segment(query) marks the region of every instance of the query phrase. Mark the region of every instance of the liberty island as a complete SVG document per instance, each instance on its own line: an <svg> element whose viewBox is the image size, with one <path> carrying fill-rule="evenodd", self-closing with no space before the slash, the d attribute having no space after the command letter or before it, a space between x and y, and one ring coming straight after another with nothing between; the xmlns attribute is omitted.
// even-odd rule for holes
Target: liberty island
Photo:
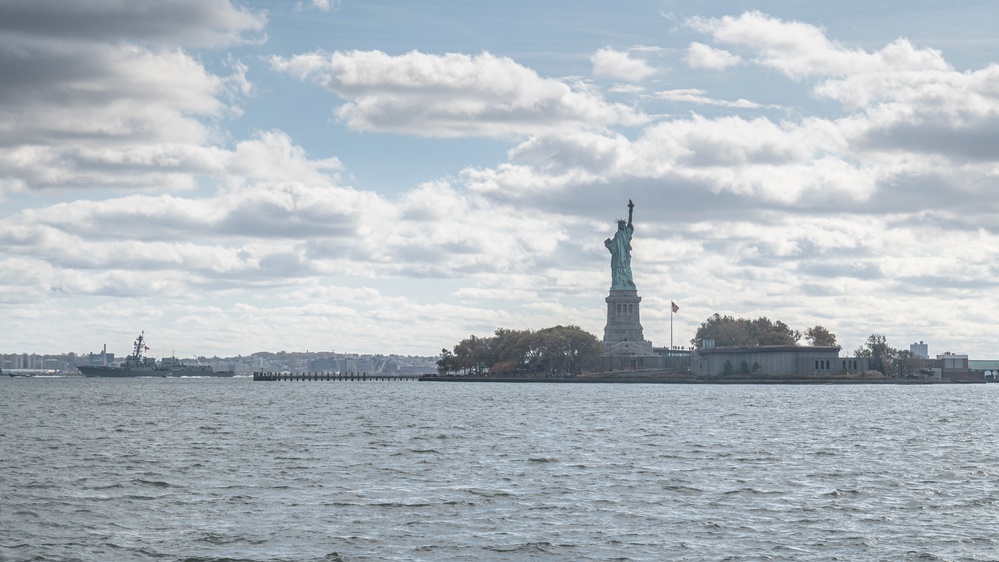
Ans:
<svg viewBox="0 0 999 562"><path fill-rule="evenodd" d="M835 335L818 325L809 334L825 334L824 340L808 334L809 345L798 344L802 334L764 317L752 322L714 315L702 324L689 349L672 346L672 315L678 311L677 304L668 299L670 346L656 348L645 336L641 318L641 299L633 268L633 242L635 231L635 202L629 198L627 219L617 219L615 232L602 243L610 255L611 284L605 300L606 323L601 341L576 326L558 326L536 330L497 329L494 337L469 337L454 346L454 352L443 348L437 374L422 376L419 380L477 382L729 383L847 384L895 384L969 382L987 382L984 373L971 371L966 361L959 365L961 357L947 357L925 367L918 377L889 374L873 350L864 355L862 348L853 356L840 356L841 347L835 344ZM716 328L721 324L734 324L758 339L739 343L722 339L717 346L714 337L728 337L734 331Z"/></svg>

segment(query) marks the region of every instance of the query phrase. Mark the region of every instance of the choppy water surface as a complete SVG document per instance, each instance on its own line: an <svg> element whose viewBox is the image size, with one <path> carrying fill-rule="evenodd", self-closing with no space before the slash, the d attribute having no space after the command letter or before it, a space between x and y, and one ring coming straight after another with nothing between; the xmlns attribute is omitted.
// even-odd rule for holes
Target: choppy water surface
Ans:
<svg viewBox="0 0 999 562"><path fill-rule="evenodd" d="M999 454L993 441L999 385L939 386L743 386L460 384L403 382L256 382L245 379L33 379L0 379L0 560L374 561L393 560L989 560L999 559Z"/></svg>

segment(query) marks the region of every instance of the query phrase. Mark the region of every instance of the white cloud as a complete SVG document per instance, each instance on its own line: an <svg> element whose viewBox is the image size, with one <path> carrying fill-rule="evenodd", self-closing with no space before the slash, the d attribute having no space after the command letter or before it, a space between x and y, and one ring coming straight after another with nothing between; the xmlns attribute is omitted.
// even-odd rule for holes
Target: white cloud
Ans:
<svg viewBox="0 0 999 562"><path fill-rule="evenodd" d="M508 58L484 53L474 56L459 54L432 55L414 51L401 56L392 56L379 51L351 51L328 53L316 52L287 58L273 57L271 63L274 69L304 79L317 78L327 89L348 100L335 114L352 130L370 130L439 137L476 136L515 136L564 129L599 129L620 124L635 125L647 122L648 118L628 106L608 103L593 93L571 87L563 81L546 78Z"/></svg>
<svg viewBox="0 0 999 562"><path fill-rule="evenodd" d="M794 80L815 79L813 91L817 96L839 102L846 111L857 112L837 122L855 150L870 149L890 152L900 150L978 160L992 160L999 157L999 150L991 149L999 139L999 96L995 93L999 67L992 65L976 71L957 72L936 49L919 49L903 37L873 52L849 48L827 38L821 28L798 22L785 22L757 12L749 12L737 17L690 20L691 27L712 35L716 41L756 51L753 63L778 70Z"/></svg>
<svg viewBox="0 0 999 562"><path fill-rule="evenodd" d="M710 98L704 95L707 92L697 89L679 89L656 92L656 97L669 101L738 108L756 109L762 107L758 104L747 100L741 99L734 101L718 100Z"/></svg>
<svg viewBox="0 0 999 562"><path fill-rule="evenodd" d="M759 52L755 62L764 66L776 69L794 79L801 79L813 76L848 76L887 73L896 77L912 73L933 73L950 71L951 67L942 57L940 52L932 49L915 49L906 39L899 39L877 52L869 53L859 49L851 49L827 38L821 28L801 22L786 22L758 12L747 12L738 17L728 16L716 19L694 19L689 22L694 29L711 34L716 41L748 48Z"/></svg>
<svg viewBox="0 0 999 562"><path fill-rule="evenodd" d="M704 68L714 70L722 70L740 63L741 57L724 50L714 48L710 46L697 42L692 42L689 46L684 60L691 68Z"/></svg>
<svg viewBox="0 0 999 562"><path fill-rule="evenodd" d="M0 73L5 77L0 89L0 178L0 190L99 186L188 188L194 185L193 173L219 169L213 144L217 139L211 121L228 114L238 115L235 101L250 90L243 64L231 60L234 75L222 78L207 71L198 58L170 44L215 45L244 41L244 33L260 31L267 19L223 1L157 3L151 6L96 1L69 5L47 1L0 5Z"/></svg>
<svg viewBox="0 0 999 562"><path fill-rule="evenodd" d="M609 48L603 48L595 52L590 58L593 68L593 76L622 80L628 82L640 82L657 72L645 60L632 58L628 52L617 51Z"/></svg>
<svg viewBox="0 0 999 562"><path fill-rule="evenodd" d="M494 170L469 170L465 172L471 190L500 198L535 197L540 193L557 193L565 196L584 185L617 184L643 179L670 184L681 183L716 193L729 193L755 201L754 205L815 206L835 198L841 205L865 202L876 190L877 182L885 178L872 168L829 155L845 150L844 140L834 126L822 121L812 121L800 126L789 124L779 126L764 118L748 120L735 117L711 119L695 115L691 119L667 121L650 127L636 140L593 134L562 135L532 138L511 151L511 157L529 164L521 166L502 166Z"/></svg>
<svg viewBox="0 0 999 562"><path fill-rule="evenodd" d="M339 8L340 0L312 0L312 5L318 9L322 11L330 11Z"/></svg>
<svg viewBox="0 0 999 562"><path fill-rule="evenodd" d="M152 294L177 295L201 285L245 288L294 275L304 280L347 268L359 276L418 276L445 277L514 270L545 254L553 253L564 237L544 218L501 207L479 197L464 195L445 182L428 183L411 190L395 203L374 194L337 185L334 173L341 167L337 159L312 160L282 132L268 132L238 144L235 150L218 158L225 166L217 175L229 178L225 188L212 197L190 198L162 195L134 195L97 201L78 201L23 211L0 224L0 244L8 255L41 258L61 272L54 281L62 292L88 294L127 293L147 280Z"/></svg>

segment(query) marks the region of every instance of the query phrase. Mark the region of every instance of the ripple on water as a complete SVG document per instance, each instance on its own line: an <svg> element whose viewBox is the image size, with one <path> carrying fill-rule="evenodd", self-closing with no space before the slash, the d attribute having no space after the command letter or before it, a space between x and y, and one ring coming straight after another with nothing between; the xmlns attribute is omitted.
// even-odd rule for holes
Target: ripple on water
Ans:
<svg viewBox="0 0 999 562"><path fill-rule="evenodd" d="M999 456L982 436L990 433L999 385L912 388L605 385L466 385L335 383L261 385L248 380L113 381L66 379L39 386L35 381L0 381L0 412L23 423L3 428L0 482L9 493L0 498L0 559L273 561L286 560L659 560L806 560L909 559L990 560L998 546L992 532L999 491L994 482Z"/></svg>

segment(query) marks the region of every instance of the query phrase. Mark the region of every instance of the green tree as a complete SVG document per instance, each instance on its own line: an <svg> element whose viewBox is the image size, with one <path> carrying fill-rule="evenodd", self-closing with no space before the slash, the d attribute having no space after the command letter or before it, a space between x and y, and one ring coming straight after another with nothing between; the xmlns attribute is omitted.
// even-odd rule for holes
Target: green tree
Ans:
<svg viewBox="0 0 999 562"><path fill-rule="evenodd" d="M908 350L896 350L892 363L892 371L893 375L901 378L907 378L925 369L925 361L919 356L914 354Z"/></svg>
<svg viewBox="0 0 999 562"><path fill-rule="evenodd" d="M487 371L498 374L557 372L580 374L584 363L602 354L602 346L595 336L575 326L565 326L561 325L536 331L524 330L497 329L493 337L481 338L472 335L455 345L453 353L443 350L438 366L440 372L463 371L480 375Z"/></svg>
<svg viewBox="0 0 999 562"><path fill-rule="evenodd" d="M700 325L691 343L698 347L703 347L704 339L713 339L717 347L746 346L751 345L751 339L748 319L736 319L731 316L725 316L715 313Z"/></svg>
<svg viewBox="0 0 999 562"><path fill-rule="evenodd" d="M534 334L534 346L538 351L537 371L579 374L585 360L598 356L602 351L600 343L595 336L575 326L558 326L541 330Z"/></svg>
<svg viewBox="0 0 999 562"><path fill-rule="evenodd" d="M480 376L495 362L495 357L491 344L492 338L480 338L472 335L458 343L454 348L455 363L458 368L463 369L470 373Z"/></svg>
<svg viewBox="0 0 999 562"><path fill-rule="evenodd" d="M716 313L701 324L691 342L697 347L703 347L704 339L713 339L718 347L736 346L741 347L764 346L795 346L801 338L801 333L792 329L781 321L772 321L764 316L754 320L724 316Z"/></svg>
<svg viewBox="0 0 999 562"><path fill-rule="evenodd" d="M796 345L801 338L801 333L792 329L781 321L772 321L765 317L761 317L751 322L751 333L756 343L753 345L782 346L791 346Z"/></svg>
<svg viewBox="0 0 999 562"><path fill-rule="evenodd" d="M567 369L572 374L581 374L583 366L589 361L600 356L603 352L603 347L601 342L595 335L588 332L575 325L571 325L563 328L564 334L568 341L567 353L569 358Z"/></svg>
<svg viewBox="0 0 999 562"><path fill-rule="evenodd" d="M899 351L888 345L885 335L879 334L871 334L865 343L854 352L856 357L866 357L871 358L871 367L885 374L891 375L893 372L893 363Z"/></svg>
<svg viewBox="0 0 999 562"><path fill-rule="evenodd" d="M824 327L820 325L817 325L806 330L805 336L810 345L815 346L825 346L829 347L837 345L837 340L835 335L830 332Z"/></svg>
<svg viewBox="0 0 999 562"><path fill-rule="evenodd" d="M493 342L493 348L496 354L497 361L489 371L499 374L522 373L527 370L526 359L530 351L532 331L528 330L515 330L500 328L495 331Z"/></svg>
<svg viewBox="0 0 999 562"><path fill-rule="evenodd" d="M441 349L441 356L437 363L438 369L438 373L442 375L447 375L454 371L454 356L452 352L445 348Z"/></svg>

